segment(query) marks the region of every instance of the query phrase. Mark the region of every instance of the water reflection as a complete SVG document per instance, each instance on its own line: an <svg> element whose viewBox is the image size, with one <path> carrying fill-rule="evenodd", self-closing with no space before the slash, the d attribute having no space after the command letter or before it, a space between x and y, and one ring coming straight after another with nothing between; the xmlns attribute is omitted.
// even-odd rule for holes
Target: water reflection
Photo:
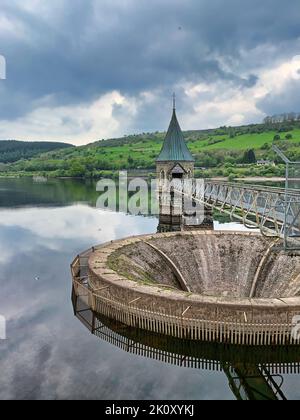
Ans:
<svg viewBox="0 0 300 420"><path fill-rule="evenodd" d="M175 338L133 328L94 312L72 291L72 299L74 314L90 332L100 339L120 348L125 352L171 364L184 368L223 372L227 377L229 386L235 397L240 400L287 400L283 388L284 381L283 374L300 373L300 353L296 346L286 347L245 347L204 342L199 342Z"/></svg>
<svg viewBox="0 0 300 420"><path fill-rule="evenodd" d="M70 300L71 290L70 263L76 254L92 245L127 236L156 232L158 221L154 219L107 212L92 208L98 197L92 186L86 189L84 181L50 181L47 186L34 183L30 180L0 180L0 313L8 320L7 331L8 339L0 342L0 399L178 399L182 400L197 399L233 399L234 395L228 386L228 379L222 372L191 369L154 360L140 357L134 353L128 353L90 334L74 316ZM299 375L283 374L284 380L282 391L290 398L299 399ZM230 229L240 228L235 224L231 224ZM223 229L226 225L218 225Z"/></svg>
<svg viewBox="0 0 300 420"><path fill-rule="evenodd" d="M57 207L77 203L85 203L91 206L95 206L97 199L99 195L96 191L96 181L91 180L71 179L49 179L45 182L39 183L34 181L30 178L22 178L0 179L0 208L30 207L53 206Z"/></svg>

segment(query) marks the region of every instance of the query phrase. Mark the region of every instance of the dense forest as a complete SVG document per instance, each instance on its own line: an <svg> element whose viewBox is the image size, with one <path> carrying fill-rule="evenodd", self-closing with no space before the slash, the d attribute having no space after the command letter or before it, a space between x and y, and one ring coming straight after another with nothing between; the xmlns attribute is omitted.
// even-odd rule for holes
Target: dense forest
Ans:
<svg viewBox="0 0 300 420"><path fill-rule="evenodd" d="M57 142L27 142L12 140L0 140L0 163L11 163L16 162L22 159L28 159L41 154L42 153L54 150L67 148L72 147L70 144Z"/></svg>
<svg viewBox="0 0 300 420"><path fill-rule="evenodd" d="M251 176L284 176L284 166L279 158L271 148L274 141L288 156L293 161L300 161L300 118L298 114L291 113L279 116L267 117L262 124L254 124L237 127L221 127L216 129L187 131L183 133L196 162L196 175L205 177L216 176L236 177ZM86 146L65 148L61 150L54 150L43 153L36 149L36 156L26 159L20 147L19 151L23 160L0 165L0 176L24 176L43 175L49 177L69 177L98 178L102 176L112 175L114 171L123 170L145 170L151 172L155 172L155 160L161 149L165 133L156 132L127 136L122 138L97 141ZM50 143L51 148L56 143ZM257 163L262 160L263 164Z"/></svg>

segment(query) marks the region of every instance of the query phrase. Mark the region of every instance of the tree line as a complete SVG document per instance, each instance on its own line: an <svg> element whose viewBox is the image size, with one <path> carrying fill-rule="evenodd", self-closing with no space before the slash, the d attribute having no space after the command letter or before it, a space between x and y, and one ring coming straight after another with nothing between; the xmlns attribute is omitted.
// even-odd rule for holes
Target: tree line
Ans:
<svg viewBox="0 0 300 420"><path fill-rule="evenodd" d="M27 142L12 140L0 140L0 163L11 163L16 162L22 159L29 159L42 153L72 147L72 145L66 143L56 142Z"/></svg>

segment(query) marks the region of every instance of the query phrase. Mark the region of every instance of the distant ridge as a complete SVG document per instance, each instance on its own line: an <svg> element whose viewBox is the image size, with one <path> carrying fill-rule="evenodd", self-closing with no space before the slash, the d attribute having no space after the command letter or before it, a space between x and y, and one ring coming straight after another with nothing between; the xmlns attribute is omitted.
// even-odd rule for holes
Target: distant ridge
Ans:
<svg viewBox="0 0 300 420"><path fill-rule="evenodd" d="M22 159L28 159L36 156L42 153L62 149L73 147L71 144L60 142L39 141L35 142L22 141L12 140L0 140L0 163L11 163L16 162Z"/></svg>

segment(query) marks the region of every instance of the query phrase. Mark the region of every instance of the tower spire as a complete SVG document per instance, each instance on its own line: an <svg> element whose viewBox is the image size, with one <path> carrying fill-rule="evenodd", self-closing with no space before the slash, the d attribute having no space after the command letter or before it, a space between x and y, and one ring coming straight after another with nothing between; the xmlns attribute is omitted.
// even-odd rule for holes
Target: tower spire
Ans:
<svg viewBox="0 0 300 420"><path fill-rule="evenodd" d="M177 119L176 112L176 96L174 92L173 97L173 113L172 117L167 134L165 138L163 146L160 154L156 161L157 162L185 162L194 163L194 159L189 150L185 142L184 137Z"/></svg>

